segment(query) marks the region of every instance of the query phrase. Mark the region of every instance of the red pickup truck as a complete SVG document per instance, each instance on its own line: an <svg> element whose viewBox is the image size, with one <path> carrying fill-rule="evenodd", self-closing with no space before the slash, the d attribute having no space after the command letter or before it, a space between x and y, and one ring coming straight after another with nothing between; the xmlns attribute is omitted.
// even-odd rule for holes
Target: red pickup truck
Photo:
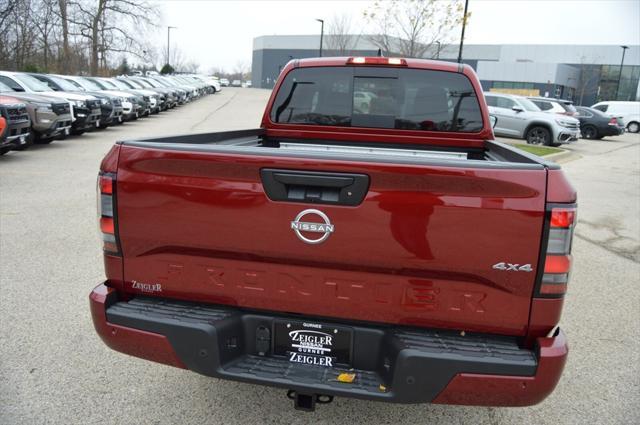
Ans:
<svg viewBox="0 0 640 425"><path fill-rule="evenodd" d="M103 159L99 177L99 221L103 237L106 278L89 296L96 333L114 350L209 376L285 388L298 409L310 410L339 396L394 402L514 406L537 404L552 392L562 374L568 350L565 335L558 327L571 266L571 243L576 217L576 194L558 165L493 140L491 120L477 76L467 65L412 59L355 57L293 60L284 68L267 105L260 129L119 141Z"/></svg>

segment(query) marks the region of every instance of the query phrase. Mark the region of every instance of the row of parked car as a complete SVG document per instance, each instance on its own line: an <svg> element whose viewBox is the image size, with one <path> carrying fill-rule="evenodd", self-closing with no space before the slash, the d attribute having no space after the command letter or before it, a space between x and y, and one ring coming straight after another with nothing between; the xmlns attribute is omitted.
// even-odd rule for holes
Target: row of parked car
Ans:
<svg viewBox="0 0 640 425"><path fill-rule="evenodd" d="M103 128L158 113L192 101L204 95L218 92L222 89L219 80L199 75L145 76L125 76L112 78L14 72L0 71L0 156L12 150L23 150L35 143L48 143L71 134L80 135L87 131Z"/></svg>
<svg viewBox="0 0 640 425"><path fill-rule="evenodd" d="M249 80L244 81L236 79L231 81L231 82L226 78L221 78L220 81L219 79L220 83L223 87L243 87L248 88L252 87L252 82L253 81Z"/></svg>
<svg viewBox="0 0 640 425"><path fill-rule="evenodd" d="M529 144L540 144L552 146L574 142L580 137L587 139L599 139L609 136L616 136L628 131L634 133L639 132L640 114L640 102L624 102L610 101L597 103L591 107L575 106L572 101L542 97L528 97L492 92L486 92L485 97L491 114L497 118L497 122L494 128L494 133L499 136L513 137L525 139Z"/></svg>

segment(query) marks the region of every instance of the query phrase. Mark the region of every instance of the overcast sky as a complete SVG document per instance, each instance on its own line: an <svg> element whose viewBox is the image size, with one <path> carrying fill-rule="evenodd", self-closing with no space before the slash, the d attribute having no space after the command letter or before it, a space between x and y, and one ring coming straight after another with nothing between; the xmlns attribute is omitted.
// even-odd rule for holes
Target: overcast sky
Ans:
<svg viewBox="0 0 640 425"><path fill-rule="evenodd" d="M314 20L319 17L328 23L334 15L351 14L353 27L356 32L368 33L361 12L373 3L365 0L355 1L184 1L164 0L158 2L163 14L163 26L157 35L157 45L166 47L166 25L179 27L171 32L172 44L178 46L185 56L201 64L201 71L206 72L218 65L231 72L240 60L250 64L253 38L264 35L319 34L320 24ZM472 15L466 31L465 42L472 44L640 44L640 0L549 0L543 1L469 0L469 10Z"/></svg>

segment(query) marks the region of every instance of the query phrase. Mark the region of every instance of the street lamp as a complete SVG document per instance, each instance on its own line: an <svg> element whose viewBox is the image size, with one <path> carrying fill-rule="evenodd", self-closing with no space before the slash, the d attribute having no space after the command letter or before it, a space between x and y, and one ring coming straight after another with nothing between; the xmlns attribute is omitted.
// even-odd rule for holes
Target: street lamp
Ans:
<svg viewBox="0 0 640 425"><path fill-rule="evenodd" d="M436 59L439 59L440 52L441 46L441 42L439 41L435 41L436 45L437 43Z"/></svg>
<svg viewBox="0 0 640 425"><path fill-rule="evenodd" d="M468 0L465 0L464 14L463 17L462 30L460 44L459 48L458 63L461 63L462 57L464 38L465 31L467 18Z"/></svg>
<svg viewBox="0 0 640 425"><path fill-rule="evenodd" d="M177 27L172 26L168 26L167 29L167 65L170 65L170 30L173 29L177 29Z"/></svg>
<svg viewBox="0 0 640 425"><path fill-rule="evenodd" d="M618 100L618 96L620 85L625 55L626 51L629 47L630 46L621 45L623 46L620 46L623 50L622 58L620 68L618 80L617 85L615 99L613 100Z"/></svg>
<svg viewBox="0 0 640 425"><path fill-rule="evenodd" d="M324 22L324 20L322 19L317 19L315 20L321 23L321 27L320 42L319 56L322 57L323 43Z"/></svg>

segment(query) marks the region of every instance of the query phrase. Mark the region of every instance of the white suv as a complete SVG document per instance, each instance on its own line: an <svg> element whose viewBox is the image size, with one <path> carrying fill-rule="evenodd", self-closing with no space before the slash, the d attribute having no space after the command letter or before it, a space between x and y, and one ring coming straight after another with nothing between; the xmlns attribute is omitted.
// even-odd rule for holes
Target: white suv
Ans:
<svg viewBox="0 0 640 425"><path fill-rule="evenodd" d="M626 101L603 101L605 102L600 102L592 106L592 108L599 110L611 117L619 118L626 126L627 130L631 133L638 133L640 130L640 102Z"/></svg>
<svg viewBox="0 0 640 425"><path fill-rule="evenodd" d="M556 146L576 141L580 135L578 120L572 117L542 112L536 105L525 97L499 93L492 92L484 94L491 115L497 116L497 123L494 129L494 134L508 137L523 138L530 144L542 144L550 146Z"/></svg>

